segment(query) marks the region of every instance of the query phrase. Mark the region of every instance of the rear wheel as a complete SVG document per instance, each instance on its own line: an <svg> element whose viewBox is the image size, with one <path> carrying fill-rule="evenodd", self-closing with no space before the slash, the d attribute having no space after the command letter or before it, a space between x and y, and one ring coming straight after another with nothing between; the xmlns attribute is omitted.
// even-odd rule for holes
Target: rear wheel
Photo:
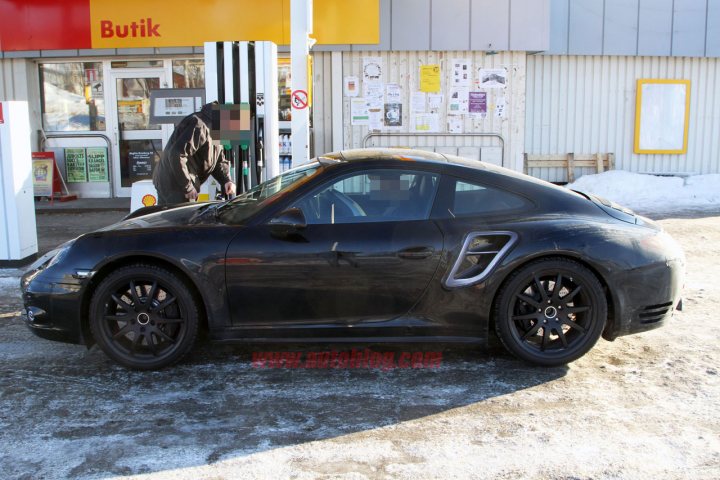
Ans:
<svg viewBox="0 0 720 480"><path fill-rule="evenodd" d="M520 358L539 365L554 366L572 362L590 350L600 337L607 318L607 304L602 286L594 274L581 264L567 259L545 259L531 263L513 273L501 290L495 308L495 325L498 336L509 351Z"/></svg>
<svg viewBox="0 0 720 480"><path fill-rule="evenodd" d="M90 329L98 345L109 357L128 368L142 370L158 369L173 364L189 352L193 345L198 332L198 310L191 291L177 275L163 268L149 265L133 265L118 269L103 280L94 293L90 307Z"/></svg>

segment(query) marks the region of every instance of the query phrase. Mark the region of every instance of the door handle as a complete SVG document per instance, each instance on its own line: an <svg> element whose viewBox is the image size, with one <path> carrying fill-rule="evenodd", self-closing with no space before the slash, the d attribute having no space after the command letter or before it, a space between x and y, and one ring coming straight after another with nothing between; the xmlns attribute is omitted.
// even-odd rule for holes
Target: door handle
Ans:
<svg viewBox="0 0 720 480"><path fill-rule="evenodd" d="M397 255L401 258L408 259L423 259L429 257L434 253L434 249L429 247L411 247L399 251Z"/></svg>

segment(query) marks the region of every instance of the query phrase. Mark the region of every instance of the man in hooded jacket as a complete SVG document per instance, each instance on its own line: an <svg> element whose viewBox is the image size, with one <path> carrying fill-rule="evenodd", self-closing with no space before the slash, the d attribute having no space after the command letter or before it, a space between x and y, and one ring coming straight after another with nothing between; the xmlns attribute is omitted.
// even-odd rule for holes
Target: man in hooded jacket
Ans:
<svg viewBox="0 0 720 480"><path fill-rule="evenodd" d="M211 137L214 102L203 106L201 110L186 117L177 125L165 148L162 153L160 161L153 172L153 182L158 194L158 205L181 203L196 200L201 186L211 174L224 188L225 193L229 196L234 195L236 187L230 178L230 163L226 156L223 146L214 142Z"/></svg>

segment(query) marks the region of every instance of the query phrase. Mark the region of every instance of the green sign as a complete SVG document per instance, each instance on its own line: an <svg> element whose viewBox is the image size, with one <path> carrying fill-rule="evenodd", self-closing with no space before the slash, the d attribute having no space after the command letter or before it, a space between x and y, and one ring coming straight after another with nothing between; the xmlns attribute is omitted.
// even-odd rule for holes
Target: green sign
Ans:
<svg viewBox="0 0 720 480"><path fill-rule="evenodd" d="M86 147L87 158L88 180L90 182L109 182L108 169L107 148L103 147Z"/></svg>
<svg viewBox="0 0 720 480"><path fill-rule="evenodd" d="M68 183L74 183L87 182L86 159L86 153L84 148L64 148L65 158L65 165L67 180Z"/></svg>

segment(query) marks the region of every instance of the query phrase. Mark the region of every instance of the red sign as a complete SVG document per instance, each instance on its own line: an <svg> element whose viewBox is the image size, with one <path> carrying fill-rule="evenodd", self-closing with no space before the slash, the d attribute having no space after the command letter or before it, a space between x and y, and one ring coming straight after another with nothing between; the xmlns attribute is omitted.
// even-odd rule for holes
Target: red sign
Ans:
<svg viewBox="0 0 720 480"><path fill-rule="evenodd" d="M0 102L0 124L2 124L4 123L3 110L2 105Z"/></svg>
<svg viewBox="0 0 720 480"><path fill-rule="evenodd" d="M294 109L304 109L308 107L308 93L303 90L297 90L292 92L291 97L291 104Z"/></svg>

